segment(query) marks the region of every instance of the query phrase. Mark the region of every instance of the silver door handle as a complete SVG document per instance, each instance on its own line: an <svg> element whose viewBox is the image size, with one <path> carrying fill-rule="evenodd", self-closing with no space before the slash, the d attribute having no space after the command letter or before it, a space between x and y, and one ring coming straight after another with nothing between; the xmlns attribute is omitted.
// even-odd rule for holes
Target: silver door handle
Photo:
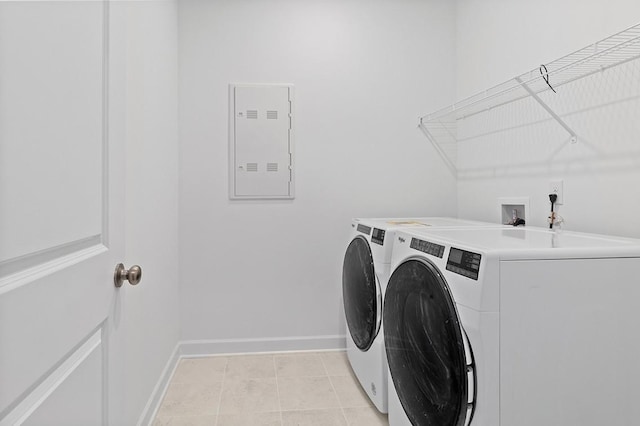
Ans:
<svg viewBox="0 0 640 426"><path fill-rule="evenodd" d="M140 266L136 265L132 266L129 270L126 270L123 264L119 263L116 267L114 274L114 283L117 288L121 287L126 279L132 285L137 285L141 281L142 275L142 270Z"/></svg>

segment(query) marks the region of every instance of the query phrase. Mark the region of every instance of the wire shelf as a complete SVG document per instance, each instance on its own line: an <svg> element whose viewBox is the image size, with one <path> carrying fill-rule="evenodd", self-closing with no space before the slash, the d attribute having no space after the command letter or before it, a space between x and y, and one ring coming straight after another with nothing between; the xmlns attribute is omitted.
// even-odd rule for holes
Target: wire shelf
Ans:
<svg viewBox="0 0 640 426"><path fill-rule="evenodd" d="M546 71L537 68L441 109L421 117L418 125L455 173L458 141L457 129L461 121L526 99L533 99L555 120L569 133L574 143L577 139L577 135L554 111L541 97L547 92L551 92L551 86L555 89L583 78L640 58L640 23L627 29L545 65Z"/></svg>

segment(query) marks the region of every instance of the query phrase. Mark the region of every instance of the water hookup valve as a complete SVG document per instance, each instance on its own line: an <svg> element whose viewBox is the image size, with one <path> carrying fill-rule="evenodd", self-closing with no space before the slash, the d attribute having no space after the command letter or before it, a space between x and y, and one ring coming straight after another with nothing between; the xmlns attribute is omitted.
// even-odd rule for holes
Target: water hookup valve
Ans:
<svg viewBox="0 0 640 426"><path fill-rule="evenodd" d="M517 209L513 209L512 212L512 216L511 220L506 223L507 225L518 226L524 226L525 224L525 220L521 218L518 217Z"/></svg>

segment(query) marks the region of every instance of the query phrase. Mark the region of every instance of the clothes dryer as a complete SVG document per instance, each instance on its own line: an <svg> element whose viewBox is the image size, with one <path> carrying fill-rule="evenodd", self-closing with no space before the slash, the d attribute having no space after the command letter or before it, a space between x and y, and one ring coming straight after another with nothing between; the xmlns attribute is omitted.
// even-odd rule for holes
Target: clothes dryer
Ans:
<svg viewBox="0 0 640 426"><path fill-rule="evenodd" d="M503 229L417 230L395 233L392 268L384 303L384 337L389 368L389 426L541 426L589 426L638 424L637 413L632 408L640 398L640 372L636 367L640 352L638 301L640 297L640 240L567 232L555 232L541 228L507 228Z"/></svg>
<svg viewBox="0 0 640 426"><path fill-rule="evenodd" d="M352 220L352 231L350 241L345 253L343 267L343 300L347 326L347 355L354 372L364 390L379 411L387 413L387 370L382 331L382 304L389 273L394 235L397 230L418 228L422 229L460 227L504 227L500 225L481 222L442 217L427 217L425 218L388 218L356 219Z"/></svg>

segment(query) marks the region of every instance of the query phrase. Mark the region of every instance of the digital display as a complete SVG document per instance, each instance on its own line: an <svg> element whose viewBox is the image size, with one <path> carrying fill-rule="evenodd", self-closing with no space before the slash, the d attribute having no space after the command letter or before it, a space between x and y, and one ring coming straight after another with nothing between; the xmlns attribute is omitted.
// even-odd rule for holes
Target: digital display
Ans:
<svg viewBox="0 0 640 426"><path fill-rule="evenodd" d="M453 248L450 250L449 259L448 257L449 262L457 264L461 264L463 252L462 251L458 249Z"/></svg>
<svg viewBox="0 0 640 426"><path fill-rule="evenodd" d="M481 255L479 254L451 247L449 253L446 269L450 271L477 281L478 279L481 260Z"/></svg>

